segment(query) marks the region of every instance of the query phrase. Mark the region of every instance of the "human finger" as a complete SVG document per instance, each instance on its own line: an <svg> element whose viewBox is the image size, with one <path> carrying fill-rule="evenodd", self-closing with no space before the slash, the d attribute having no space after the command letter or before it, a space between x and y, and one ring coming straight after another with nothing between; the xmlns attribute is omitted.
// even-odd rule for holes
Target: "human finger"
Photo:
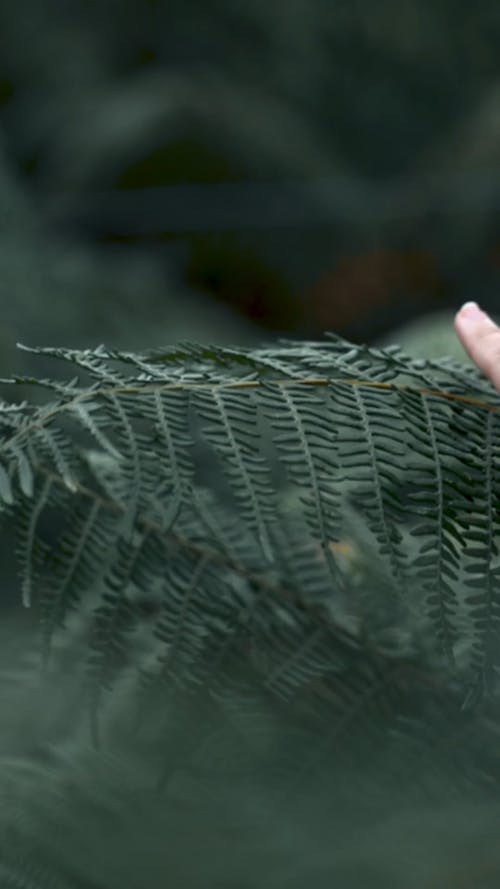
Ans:
<svg viewBox="0 0 500 889"><path fill-rule="evenodd" d="M489 378L500 392L500 327L474 302L469 302L464 304L455 317L455 330L464 348L481 371Z"/></svg>

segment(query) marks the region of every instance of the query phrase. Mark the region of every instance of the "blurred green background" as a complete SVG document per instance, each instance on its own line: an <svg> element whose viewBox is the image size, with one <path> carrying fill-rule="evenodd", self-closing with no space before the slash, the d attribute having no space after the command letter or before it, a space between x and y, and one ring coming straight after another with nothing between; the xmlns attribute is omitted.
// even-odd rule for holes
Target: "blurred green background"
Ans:
<svg viewBox="0 0 500 889"><path fill-rule="evenodd" d="M251 344L279 337L318 337L330 329L358 342L400 342L411 354L465 356L452 330L453 313L464 300L475 299L495 314L500 286L500 0L228 0L19 0L0 3L0 376L18 370L42 372L15 344L82 346L108 345L139 350L184 339ZM336 873L341 887L498 888L498 810L458 808L453 812L399 813L373 830L343 825L313 843L295 834L293 819L282 835L268 832L288 868L274 886L304 885L313 858L317 886L332 885L331 842L341 850ZM20 737L32 741L16 708L20 685L14 672L12 687L2 678L3 749L20 751ZM25 710L40 736L57 702L38 693L27 687ZM20 595L10 565L11 540L2 541L4 605ZM19 637L5 622L1 645L10 671L11 648L21 652ZM190 837L185 860L204 871L208 859L218 860L217 850L193 856ZM140 863L142 835L134 822L132 853ZM92 787L101 788L98 756L91 763ZM121 848L128 848L128 833L116 832ZM298 848L306 875L291 873L298 863ZM217 825L206 833L218 849ZM226 887L252 883L233 883L226 861ZM32 805L49 797L37 790Z"/></svg>
<svg viewBox="0 0 500 889"><path fill-rule="evenodd" d="M439 329L437 352L455 350L451 314L464 300L474 298L494 313L500 282L500 5L492 0L379 0L272 0L99 0L20 0L0 5L0 240L1 300L0 359L2 369L18 369L24 359L13 351L16 339L32 344L108 344L140 349L186 338L249 343L282 335L317 337L328 328L356 341L398 340L400 327L430 314L432 330ZM426 350L429 337L418 328L411 348Z"/></svg>

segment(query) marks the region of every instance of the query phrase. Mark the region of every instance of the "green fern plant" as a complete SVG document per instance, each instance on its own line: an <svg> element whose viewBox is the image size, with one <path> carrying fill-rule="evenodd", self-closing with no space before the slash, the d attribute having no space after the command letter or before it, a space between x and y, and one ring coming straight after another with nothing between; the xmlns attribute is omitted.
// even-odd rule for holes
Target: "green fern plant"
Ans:
<svg viewBox="0 0 500 889"><path fill-rule="evenodd" d="M497 754L500 592L499 587L499 397L477 371L448 359L417 362L394 347L382 350L356 346L333 336L320 343L283 343L274 348L248 350L186 345L146 354L107 350L32 349L36 355L68 364L70 380L23 378L2 381L5 386L38 393L35 399L0 403L0 492L5 531L16 542L22 601L36 617L30 631L31 680L60 693L65 704L35 748L65 750L62 774L83 756L89 724L95 758L116 750L169 801L213 799L237 786L237 800L266 796L266 811L285 812L291 800L313 800L357 813L362 803L392 811L397 802L462 795L495 801L500 777ZM19 828L10 825L0 844L7 872L23 852L30 795L27 790L20 803ZM71 811L67 785L51 810L44 792L36 824L45 825ZM46 848L37 859L42 875L53 859ZM28 875L5 885L37 885ZM70 867L52 873L62 886ZM52 783L41 768L38 788ZM74 735L66 729L69 700Z"/></svg>

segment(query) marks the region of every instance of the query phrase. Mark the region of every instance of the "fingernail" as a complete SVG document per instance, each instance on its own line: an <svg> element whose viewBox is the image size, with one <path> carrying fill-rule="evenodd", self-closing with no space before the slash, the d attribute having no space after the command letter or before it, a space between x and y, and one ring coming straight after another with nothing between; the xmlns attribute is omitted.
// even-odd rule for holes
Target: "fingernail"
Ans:
<svg viewBox="0 0 500 889"><path fill-rule="evenodd" d="M472 320L477 319L486 315L480 308L476 302L472 301L468 301L461 307L460 312L461 316Z"/></svg>

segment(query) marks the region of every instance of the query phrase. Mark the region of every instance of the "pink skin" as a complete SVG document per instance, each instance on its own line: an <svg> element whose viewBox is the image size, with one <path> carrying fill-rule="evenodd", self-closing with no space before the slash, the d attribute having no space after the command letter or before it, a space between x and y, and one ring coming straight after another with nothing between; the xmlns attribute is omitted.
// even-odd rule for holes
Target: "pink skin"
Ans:
<svg viewBox="0 0 500 889"><path fill-rule="evenodd" d="M473 302L465 303L455 317L455 330L465 350L478 367L490 380L500 392L500 329L492 319Z"/></svg>

